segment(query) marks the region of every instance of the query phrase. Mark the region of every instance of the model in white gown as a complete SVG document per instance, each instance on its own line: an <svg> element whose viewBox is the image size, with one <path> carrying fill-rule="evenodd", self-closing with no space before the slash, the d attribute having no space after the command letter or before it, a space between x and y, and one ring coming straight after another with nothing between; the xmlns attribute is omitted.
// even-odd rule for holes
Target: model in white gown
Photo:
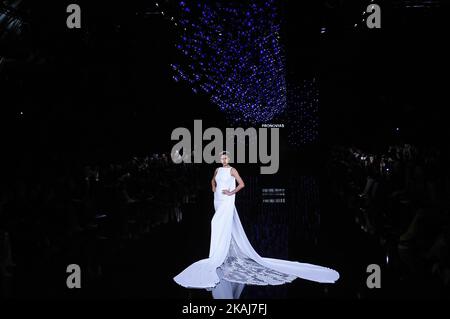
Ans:
<svg viewBox="0 0 450 319"><path fill-rule="evenodd" d="M334 283L339 277L339 273L331 269L315 265L271 258L262 257L254 250L246 236L235 207L235 194L229 194L236 188L236 179L231 172L232 168L224 166L218 169L215 176L216 188L214 195L214 202L215 212L211 224L211 235L209 257L198 261L189 266L174 278L175 282L186 288L214 288L222 278L230 282L255 285L277 285L292 281L297 278L301 278L322 283Z"/></svg>

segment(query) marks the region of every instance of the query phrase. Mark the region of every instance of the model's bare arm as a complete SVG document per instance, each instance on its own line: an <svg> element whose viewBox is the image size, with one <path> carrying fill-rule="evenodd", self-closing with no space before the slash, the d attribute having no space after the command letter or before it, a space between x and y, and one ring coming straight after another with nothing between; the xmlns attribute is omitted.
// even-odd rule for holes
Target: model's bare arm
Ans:
<svg viewBox="0 0 450 319"><path fill-rule="evenodd" d="M215 178L217 174L218 168L217 168L214 173L213 177L211 181L212 191L215 192L216 190L216 183Z"/></svg>

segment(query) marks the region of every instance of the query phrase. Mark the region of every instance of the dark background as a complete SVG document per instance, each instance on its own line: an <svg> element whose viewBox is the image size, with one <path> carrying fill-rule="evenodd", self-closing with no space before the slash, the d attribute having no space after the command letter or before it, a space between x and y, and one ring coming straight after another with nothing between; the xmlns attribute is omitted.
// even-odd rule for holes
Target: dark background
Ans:
<svg viewBox="0 0 450 319"><path fill-rule="evenodd" d="M41 1L23 0L17 10L10 13L11 20L23 22L22 32L0 19L0 130L2 139L1 176L6 188L15 181L52 180L44 174L59 176L65 171L78 174L85 165L126 161L136 155L146 156L154 152L166 152L171 150L170 132L178 126L192 127L194 119L202 119L204 127L223 127L227 125L223 114L203 95L194 95L188 85L173 82L169 64L177 59L175 44L177 32L170 22L157 12L152 1L130 1L119 3L107 1L76 1L82 7L82 29L69 30L66 26L66 6L73 1ZM417 145L435 145L442 149L447 148L449 132L446 115L446 72L448 68L445 23L446 6L440 1L376 1L382 8L382 29L369 31L362 20L369 1L291 1L283 1L280 7L289 78L293 83L316 78L319 84L320 98L320 142L295 149L282 139L282 161L293 165L282 165L280 174L270 177L259 186L270 187L305 173L313 175L321 170L328 159L329 149L335 145L355 145L375 154L393 143L411 143ZM140 295L133 283L140 282L142 291L148 291L147 282L153 283L154 277L148 270L152 256L147 254L151 244L158 243L156 254L167 254L171 246L158 245L165 240L190 238L191 247L200 242L206 250L210 207L209 190L210 167L202 167L201 186L201 206L190 211L191 217L181 234L177 224L158 229L142 242L121 248L123 255L118 258L112 253L113 273L123 282L112 290L107 289L115 282L108 277L100 290L113 295L123 287L131 288L124 295ZM352 268L385 258L376 239L368 238L353 225L352 216L343 205L338 206L328 198L329 179L316 182L321 185L320 205L326 213L321 216L326 253L311 245L319 258L330 258L323 264L338 265L345 278L356 278L355 269L366 275L363 268ZM171 263L157 281L166 284L181 265ZM355 297L352 286L345 281L333 294ZM27 268L21 268L22 276L18 276L25 287L29 286L27 279L34 274ZM166 12L175 14L175 0L160 1ZM412 278L411 285L423 296L429 293ZM186 264L196 254L187 248L183 253ZM249 203L256 202L250 195L251 186L243 192ZM113 196L109 206L115 206L119 196ZM239 168L240 172L249 179L252 174ZM118 260L126 264L127 278ZM171 286L163 296L173 296ZM140 265L134 261L142 259L149 263ZM193 228L199 219L204 227ZM19 295L33 292L23 288ZM408 291L409 287L401 283L402 291ZM203 254L202 247L197 247L197 255ZM59 228L59 219L54 220L55 229ZM354 284L366 288L362 280ZM186 292L180 288L177 293L184 296ZM299 191L301 201L308 199ZM35 284L36 294L43 294ZM146 281L139 276L147 272ZM49 296L57 291L49 288ZM394 288L390 296L398 296ZM151 296L161 296L156 290ZM36 238L24 236L31 242ZM20 230L27 235L30 229ZM312 296L306 289L305 296ZM339 175L337 181L345 180ZM9 5L11 1L0 1Z"/></svg>
<svg viewBox="0 0 450 319"><path fill-rule="evenodd" d="M82 28L69 30L65 25L67 1L42 2L23 1L16 13L25 22L23 35L15 36L14 29L3 30L0 55L10 59L0 74L2 103L1 111L1 127L4 147L8 154L31 156L59 151L89 159L122 156L151 151L168 151L171 144L169 133L177 126L192 126L195 118L203 119L205 126L226 126L223 116L208 100L208 96L194 95L186 85L172 81L169 64L176 59L175 44L176 30L167 19L157 14L152 1L130 1L118 4L102 1L78 1L82 9ZM283 17L283 28L289 76L294 82L315 77L319 80L320 98L320 141L322 145L359 143L373 145L378 141L390 141L399 137L413 142L444 143L449 133L444 115L445 103L444 91L447 49L445 43L445 11L440 1L432 1L429 7L409 8L409 1L378 2L382 9L382 29L369 31L362 20L364 9L370 2L335 1L286 1L279 7ZM174 13L174 1L162 1L161 6Z"/></svg>

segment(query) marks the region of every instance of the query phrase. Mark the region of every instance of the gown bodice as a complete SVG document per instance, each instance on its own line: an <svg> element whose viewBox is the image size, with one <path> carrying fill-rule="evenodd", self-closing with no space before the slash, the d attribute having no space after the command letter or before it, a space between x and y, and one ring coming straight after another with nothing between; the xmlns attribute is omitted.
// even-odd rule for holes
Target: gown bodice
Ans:
<svg viewBox="0 0 450 319"><path fill-rule="evenodd" d="M219 167L217 173L215 177L216 185L216 191L214 194L215 200L221 200L227 198L225 197L230 197L234 199L235 194L230 196L228 195L222 194L222 190L226 189L230 191L234 190L236 186L236 181L235 177L231 175L231 167Z"/></svg>

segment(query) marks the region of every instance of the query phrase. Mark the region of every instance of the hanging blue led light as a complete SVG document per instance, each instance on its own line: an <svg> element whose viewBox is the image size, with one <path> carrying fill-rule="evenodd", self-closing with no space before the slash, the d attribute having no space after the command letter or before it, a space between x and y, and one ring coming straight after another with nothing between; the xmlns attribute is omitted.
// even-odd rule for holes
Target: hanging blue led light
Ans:
<svg viewBox="0 0 450 319"><path fill-rule="evenodd" d="M319 136L319 93L317 80L314 78L310 80L304 80L300 86L290 84L288 88L288 107L285 114L288 131L289 144L293 146L299 146L318 142Z"/></svg>
<svg viewBox="0 0 450 319"><path fill-rule="evenodd" d="M221 1L185 1L179 1L181 33L176 47L182 54L183 60L172 65L175 81L183 80L191 86L193 91L209 94L211 101L224 111L231 122L237 123L254 124L268 122L284 112L287 106L287 93L285 60L279 34L280 28L275 0Z"/></svg>

